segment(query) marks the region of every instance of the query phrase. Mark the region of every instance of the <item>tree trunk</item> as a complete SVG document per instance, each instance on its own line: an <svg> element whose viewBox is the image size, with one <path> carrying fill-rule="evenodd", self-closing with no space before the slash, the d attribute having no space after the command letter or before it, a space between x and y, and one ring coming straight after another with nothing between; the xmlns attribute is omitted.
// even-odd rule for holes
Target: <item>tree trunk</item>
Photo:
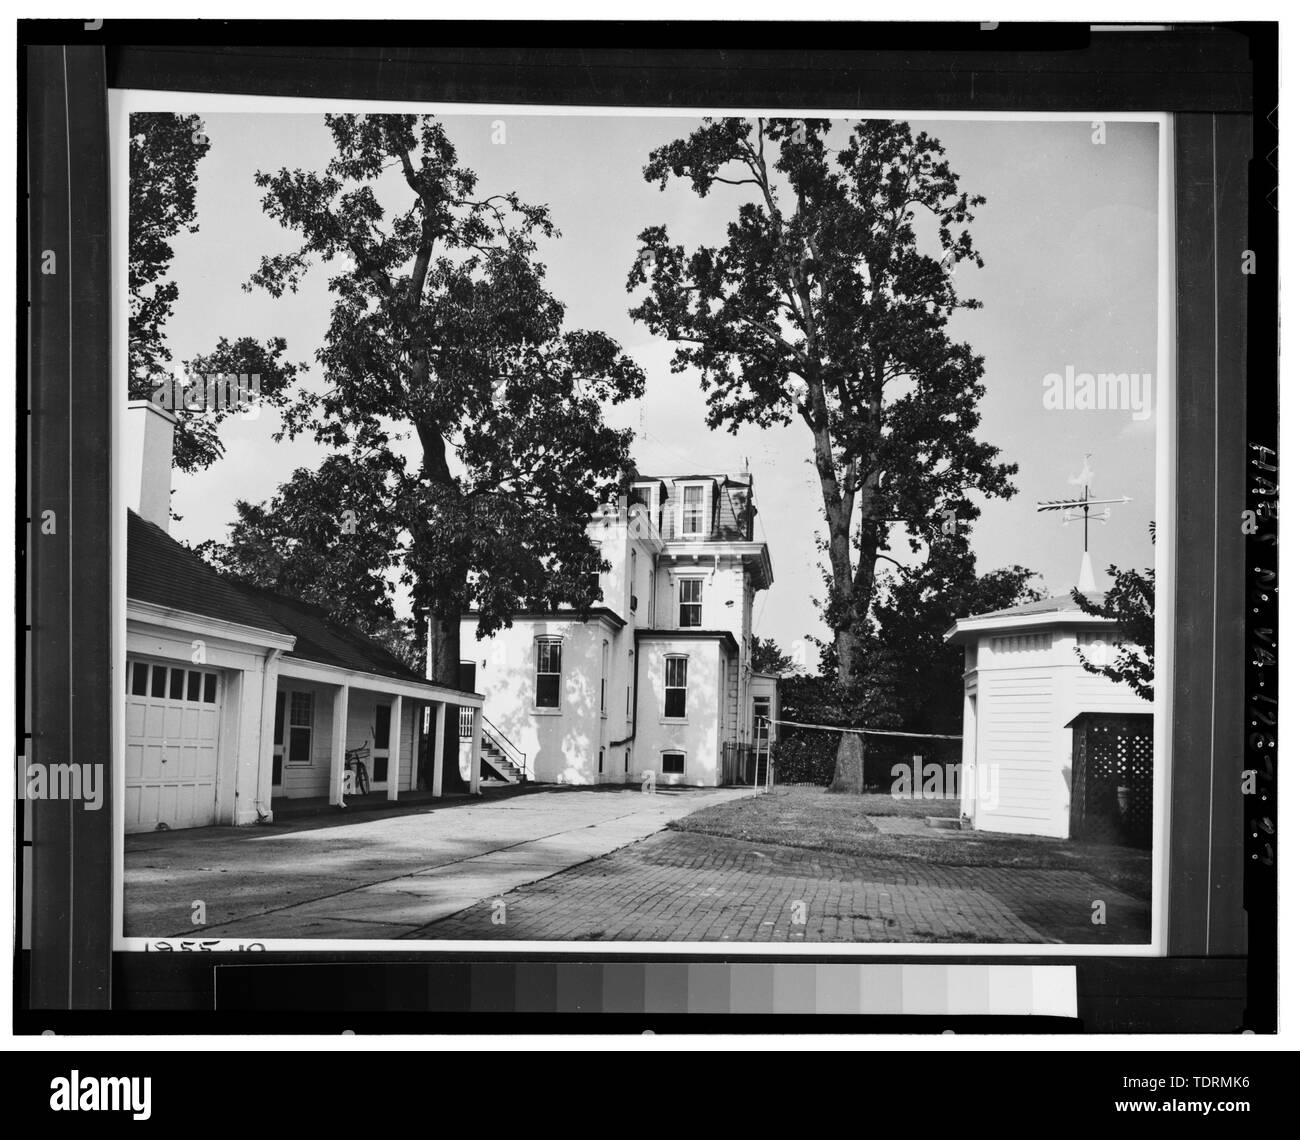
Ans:
<svg viewBox="0 0 1300 1140"><path fill-rule="evenodd" d="M861 736L855 733L842 733L837 751L835 776L828 790L831 793L840 793L861 794L863 787L863 770L864 750Z"/></svg>
<svg viewBox="0 0 1300 1140"><path fill-rule="evenodd" d="M879 477L877 471L865 483L861 500L861 527L859 543L859 560L856 572L851 571L847 556L838 563L832 557L832 571L836 591L843 600L838 611L841 626L834 631L838 683L842 686L849 686L853 679L858 642L857 621L859 607L869 606L874 588L874 572L877 559L876 524L874 517ZM855 734L843 734L837 754L836 768L830 790L861 794L864 789L863 759L865 751L861 738ZM844 526L844 544L848 542L848 527Z"/></svg>
<svg viewBox="0 0 1300 1140"><path fill-rule="evenodd" d="M849 527L843 507L837 512L827 511L831 529L830 556L835 604L833 611L836 681L847 691L854 677L858 644L856 601L850 550ZM863 791L863 750L860 736L846 733L842 734L837 754L835 772L829 791L859 794Z"/></svg>
<svg viewBox="0 0 1300 1140"><path fill-rule="evenodd" d="M437 599L433 605L431 615L432 675L431 679L434 683L455 688L460 688L460 607L447 599ZM448 705L446 713L443 774L443 791L469 791L469 785L460 775L459 705Z"/></svg>
<svg viewBox="0 0 1300 1140"><path fill-rule="evenodd" d="M437 684L459 688L461 651L460 647L461 607L451 599L439 598L434 603L431 615L432 657L431 680Z"/></svg>
<svg viewBox="0 0 1300 1140"><path fill-rule="evenodd" d="M416 599L428 599L429 609L427 678L436 684L456 689L461 687L461 621L463 616L466 580L463 576L458 583L432 580L417 570ZM447 465L445 443L439 425L427 419L415 419L415 424L423 449L422 472L430 484L454 495L458 493L458 486ZM443 775L443 791L467 791L469 786L460 774L459 706L449 704L446 710Z"/></svg>

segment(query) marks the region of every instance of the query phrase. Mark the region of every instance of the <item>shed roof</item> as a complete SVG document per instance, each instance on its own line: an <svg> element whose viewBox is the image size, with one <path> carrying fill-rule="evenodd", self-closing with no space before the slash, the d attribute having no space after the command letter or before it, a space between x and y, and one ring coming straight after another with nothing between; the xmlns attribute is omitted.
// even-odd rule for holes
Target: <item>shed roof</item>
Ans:
<svg viewBox="0 0 1300 1140"><path fill-rule="evenodd" d="M1115 620L1086 613L1075 601L1071 594L1062 594L1038 600L958 619L945 634L946 641L962 641L985 632L995 632L1023 628L1039 628L1056 625L1114 626ZM1087 592L1083 595L1090 601L1100 603L1105 597L1100 592Z"/></svg>
<svg viewBox="0 0 1300 1140"><path fill-rule="evenodd" d="M975 615L970 615L971 618L989 618L1050 613L1083 612L1071 594L1067 593ZM1099 592L1089 592L1084 595L1090 602L1101 603L1105 595Z"/></svg>

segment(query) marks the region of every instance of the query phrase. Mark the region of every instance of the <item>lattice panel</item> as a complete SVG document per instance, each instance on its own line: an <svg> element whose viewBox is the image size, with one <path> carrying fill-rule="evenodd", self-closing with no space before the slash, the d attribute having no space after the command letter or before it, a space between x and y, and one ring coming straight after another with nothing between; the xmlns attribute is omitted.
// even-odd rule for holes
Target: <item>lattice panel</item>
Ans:
<svg viewBox="0 0 1300 1140"><path fill-rule="evenodd" d="M1071 808L1071 836L1087 842L1112 843L1150 847L1152 834L1153 796L1153 746L1151 717L1144 716L1083 716L1075 723L1074 792Z"/></svg>

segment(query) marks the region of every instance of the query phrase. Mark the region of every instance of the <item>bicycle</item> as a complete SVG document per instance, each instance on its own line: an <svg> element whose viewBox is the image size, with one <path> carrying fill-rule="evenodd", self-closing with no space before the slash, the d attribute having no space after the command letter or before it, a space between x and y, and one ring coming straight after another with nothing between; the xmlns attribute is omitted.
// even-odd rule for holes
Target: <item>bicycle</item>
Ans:
<svg viewBox="0 0 1300 1140"><path fill-rule="evenodd" d="M365 746L345 750L344 794L367 795L370 790L369 772L364 759L370 756L370 748Z"/></svg>

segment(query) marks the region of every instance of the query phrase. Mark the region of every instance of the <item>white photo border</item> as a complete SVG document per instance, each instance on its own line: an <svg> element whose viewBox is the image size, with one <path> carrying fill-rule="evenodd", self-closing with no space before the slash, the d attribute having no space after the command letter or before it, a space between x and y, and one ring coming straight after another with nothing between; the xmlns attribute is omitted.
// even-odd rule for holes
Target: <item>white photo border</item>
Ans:
<svg viewBox="0 0 1300 1140"><path fill-rule="evenodd" d="M805 108L717 108L444 103L241 95L133 89L108 90L112 240L112 501L120 507L125 492L120 449L127 398L128 289L126 247L129 221L128 152L130 114L144 112L215 114L391 113L469 116L751 117L762 114L785 118L882 118L911 121L1146 122L1157 125L1158 201L1155 573L1161 585L1156 596L1155 690L1150 942L1120 944L859 943L428 940L239 937L201 940L213 952L241 951L254 941L267 952L476 953L495 956L579 953L601 956L641 956L667 953L711 957L996 958L1165 957L1168 951L1173 704L1170 684L1174 629L1174 549L1176 358L1174 351L1173 114L1162 112L978 112ZM112 922L114 951L149 951L150 944L181 943L177 938L124 936L125 846L125 702L121 700L126 662L126 512L113 510L111 586L113 782L113 879Z"/></svg>

